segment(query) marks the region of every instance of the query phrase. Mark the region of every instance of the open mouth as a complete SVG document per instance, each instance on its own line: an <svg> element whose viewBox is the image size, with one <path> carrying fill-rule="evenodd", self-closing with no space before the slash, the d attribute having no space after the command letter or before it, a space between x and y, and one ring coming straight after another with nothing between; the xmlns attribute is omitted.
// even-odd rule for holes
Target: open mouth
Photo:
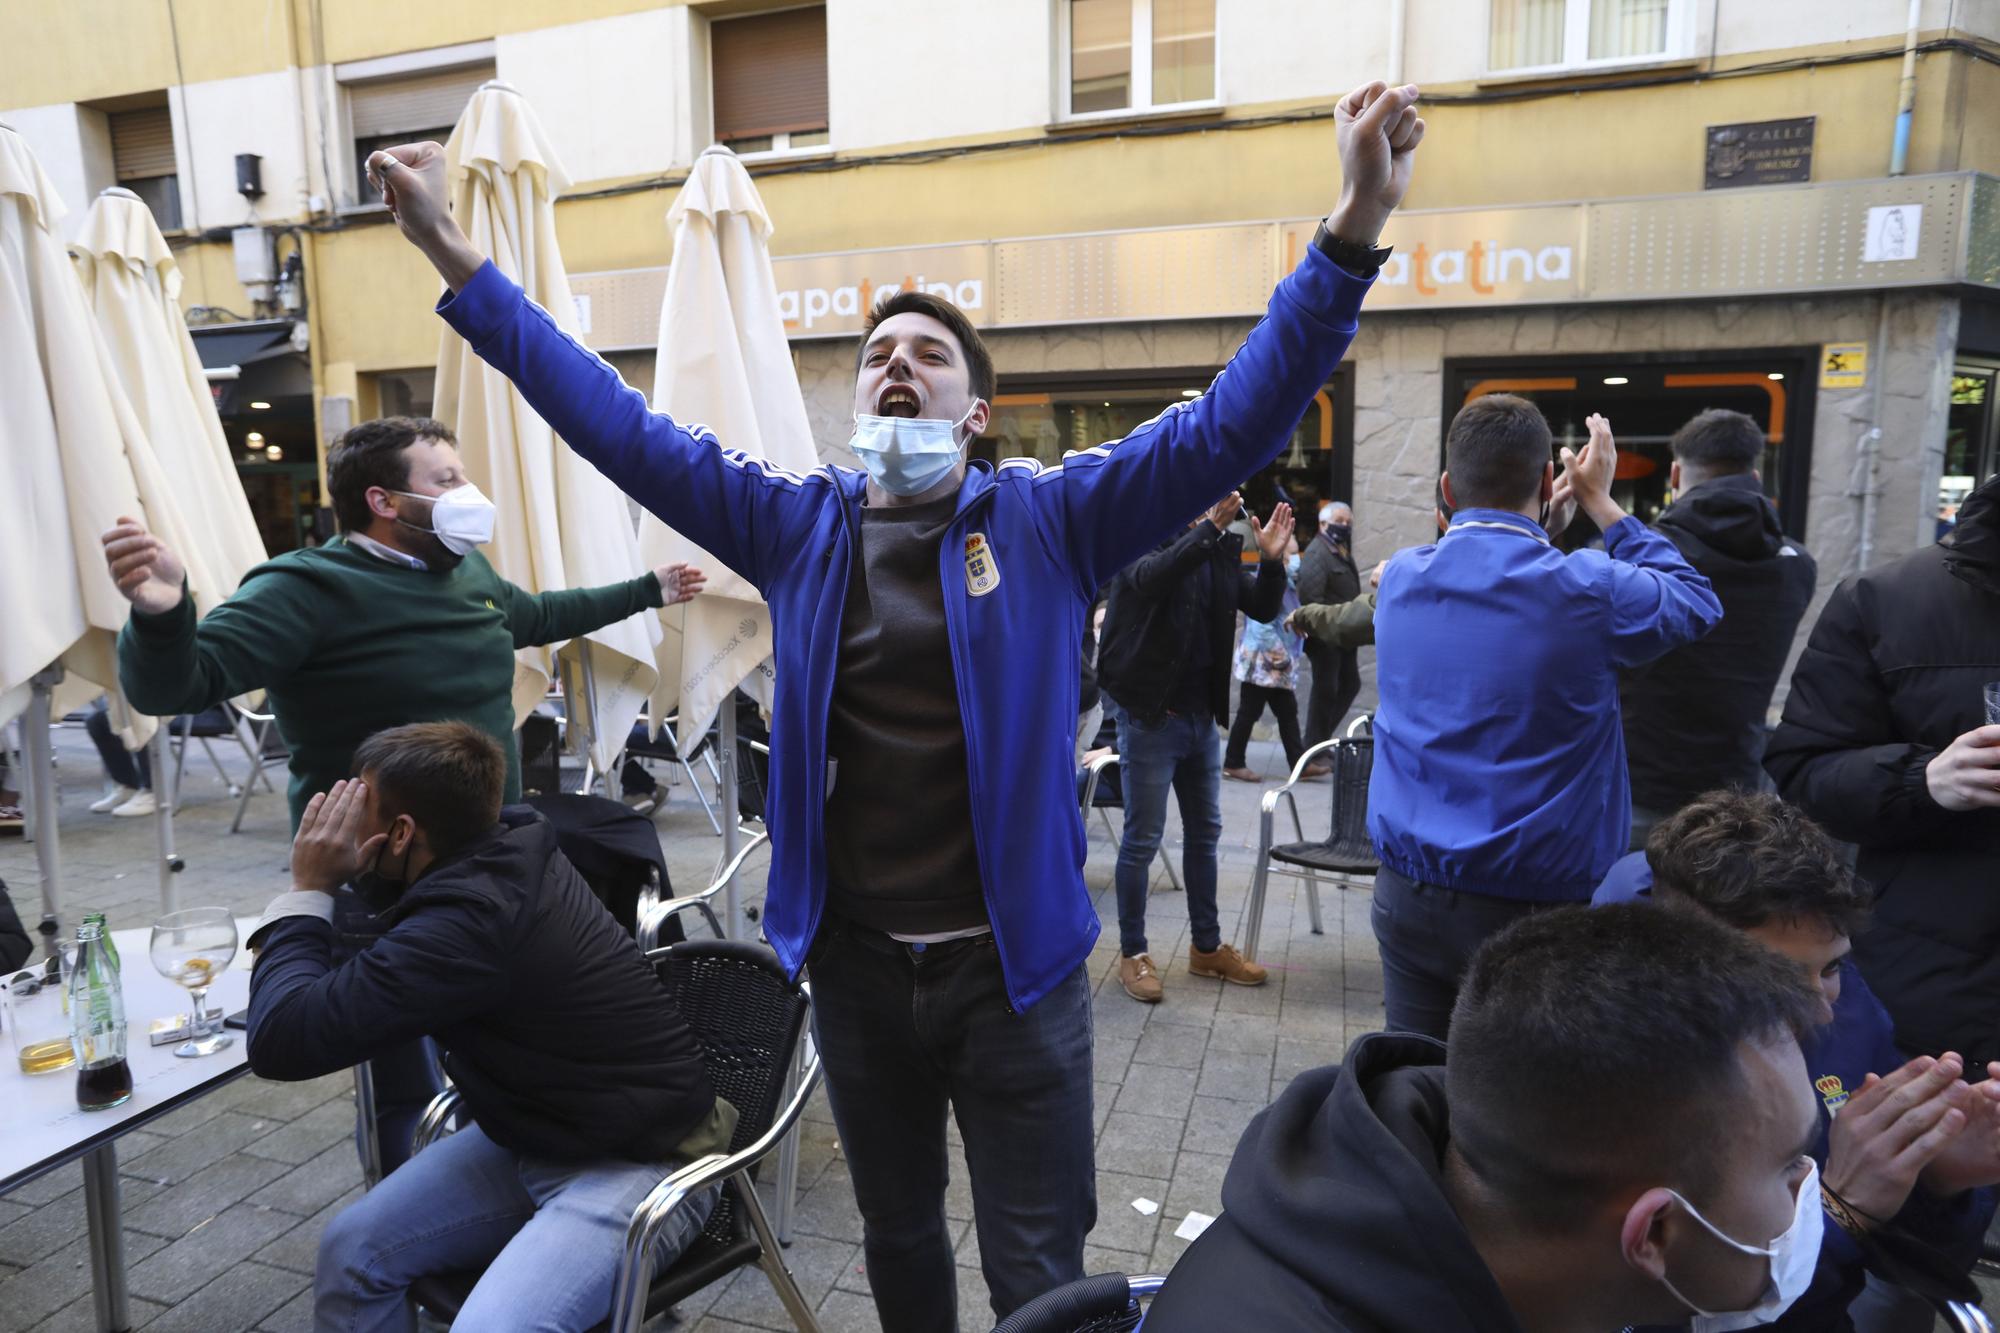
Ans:
<svg viewBox="0 0 2000 1333"><path fill-rule="evenodd" d="M917 393L908 386L897 384L886 387L878 397L876 415L915 419L919 414L921 405Z"/></svg>

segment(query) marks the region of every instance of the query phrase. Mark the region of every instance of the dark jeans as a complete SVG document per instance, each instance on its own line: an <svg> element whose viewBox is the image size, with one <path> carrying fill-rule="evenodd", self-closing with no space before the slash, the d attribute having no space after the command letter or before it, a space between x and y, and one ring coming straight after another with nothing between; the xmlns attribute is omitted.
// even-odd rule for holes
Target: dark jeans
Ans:
<svg viewBox="0 0 2000 1333"><path fill-rule="evenodd" d="M1360 679L1357 650L1339 648L1308 637L1305 646L1306 655L1312 667L1312 682L1309 694L1304 743L1308 748L1332 737L1360 692Z"/></svg>
<svg viewBox="0 0 2000 1333"><path fill-rule="evenodd" d="M87 718L86 731L99 753L107 778L120 787L149 790L151 786L150 761L147 750L129 751L113 732L108 716L108 704L101 699Z"/></svg>
<svg viewBox="0 0 2000 1333"><path fill-rule="evenodd" d="M1268 705L1276 720L1288 767L1296 764L1304 749L1299 732L1297 698L1291 689L1263 687L1244 681L1240 686L1237 713L1229 733L1223 766L1229 770L1246 767L1246 753L1252 730Z"/></svg>
<svg viewBox="0 0 2000 1333"><path fill-rule="evenodd" d="M945 1130L947 1110L956 1117L968 1166L980 1257L996 1320L1046 1291L1083 1276L1083 1243L1096 1221L1090 988L1082 966L1024 1014L1010 1010L993 936L915 947L829 916L809 957L816 1040L824 1061L829 1098L863 1221L865 1267L884 1333L939 1333L956 1328L956 1282L951 1233L944 1213L948 1166Z"/></svg>
<svg viewBox="0 0 2000 1333"><path fill-rule="evenodd" d="M1127 714L1120 718L1121 765L1123 772L1125 823L1115 870L1121 952L1129 958L1146 952L1145 915L1151 870L1164 833L1169 789L1178 797L1184 831L1183 872L1192 944L1204 952L1220 947L1217 901L1217 850L1220 832L1220 741L1211 717L1168 716L1151 726Z"/></svg>
<svg viewBox="0 0 2000 1333"><path fill-rule="evenodd" d="M387 1049L370 1059L376 1106L376 1125L382 1172L385 1177L408 1158L415 1130L424 1111L443 1086L434 1042L427 1038L420 1038ZM384 924L349 887L335 893L333 964L337 967L357 956L387 931ZM366 1154L362 1136L363 1129L357 1108L356 1149L365 1166Z"/></svg>
<svg viewBox="0 0 2000 1333"><path fill-rule="evenodd" d="M1560 904L1518 901L1458 891L1408 879L1384 865L1375 878L1371 916L1383 970L1385 1019L1387 1030L1417 1032L1445 1040L1463 971L1482 942L1519 919Z"/></svg>

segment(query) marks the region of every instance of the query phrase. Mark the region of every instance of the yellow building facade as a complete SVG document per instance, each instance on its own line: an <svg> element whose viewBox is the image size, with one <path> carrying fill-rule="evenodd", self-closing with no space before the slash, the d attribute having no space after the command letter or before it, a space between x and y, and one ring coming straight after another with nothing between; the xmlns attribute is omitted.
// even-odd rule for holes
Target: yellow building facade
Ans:
<svg viewBox="0 0 2000 1333"><path fill-rule="evenodd" d="M829 0L826 4L507 0L0 0L0 119L23 132L77 215L98 188L134 181L163 216L187 279L183 295L272 545L312 539L320 446L348 422L425 407L442 327L430 310L438 282L357 180L359 153L407 128L444 130L479 80L499 77L529 98L576 184L557 208L559 239L592 343L644 389L670 245L664 217L697 152L723 138L743 152L776 224L773 247L810 413L825 457L845 462L855 329L865 295L886 282L942 287L989 331L1003 383L986 456L1043 455L1119 435L1220 368L1339 187L1333 104L1345 89L1378 75L1423 86L1430 133L1360 340L1276 467L1250 482L1250 502L1352 498L1364 558L1425 537L1444 424L1468 395L1505 388L1535 395L1561 435L1604 410L1629 444L1625 496L1643 512L1663 502L1666 435L1703 406L1741 406L1772 436L1765 482L1831 576L1930 541L1962 491L1992 470L2000 420L2000 7L1922 0L1915 30L1899 0L1137 0ZM139 147L146 133L171 133L171 178Z"/></svg>

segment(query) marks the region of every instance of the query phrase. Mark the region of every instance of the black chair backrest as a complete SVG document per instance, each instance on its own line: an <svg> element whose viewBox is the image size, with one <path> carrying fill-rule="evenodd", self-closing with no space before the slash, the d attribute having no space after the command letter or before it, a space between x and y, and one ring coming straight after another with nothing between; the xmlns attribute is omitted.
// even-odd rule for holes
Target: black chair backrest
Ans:
<svg viewBox="0 0 2000 1333"><path fill-rule="evenodd" d="M995 1327L994 1333L1126 1333L1138 1325L1142 1314L1132 1296L1127 1276L1120 1274L1089 1276L1048 1292L1013 1313Z"/></svg>
<svg viewBox="0 0 2000 1333"><path fill-rule="evenodd" d="M789 980L775 953L766 946L745 941L702 939L674 945L651 954L658 973L702 1049L705 1066L717 1094L729 1100L740 1114L729 1148L737 1152L762 1137L782 1108L786 1082L804 1032L809 1006L797 986ZM730 1236L732 1211L726 1193L704 1232L720 1241Z"/></svg>
<svg viewBox="0 0 2000 1333"><path fill-rule="evenodd" d="M1331 777L1333 787L1329 844L1337 853L1352 853L1356 858L1373 861L1373 851L1367 828L1367 818L1373 742L1370 736L1343 739L1331 751L1333 770Z"/></svg>
<svg viewBox="0 0 2000 1333"><path fill-rule="evenodd" d="M658 878L662 899L673 895L656 827L648 818L620 802L591 794L534 795L525 801L555 828L559 848L623 928L635 932L638 897L652 875ZM683 939L677 919L668 919L666 944Z"/></svg>

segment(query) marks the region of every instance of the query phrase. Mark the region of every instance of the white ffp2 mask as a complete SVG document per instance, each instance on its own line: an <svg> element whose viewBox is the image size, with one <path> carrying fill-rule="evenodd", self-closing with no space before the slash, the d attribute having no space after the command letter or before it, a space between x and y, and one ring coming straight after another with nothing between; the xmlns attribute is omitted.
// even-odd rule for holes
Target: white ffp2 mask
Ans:
<svg viewBox="0 0 2000 1333"><path fill-rule="evenodd" d="M467 482L433 497L405 491L392 492L414 498L424 498L432 502L430 531L449 552L462 557L476 547L491 542L495 531L496 507L474 484Z"/></svg>

